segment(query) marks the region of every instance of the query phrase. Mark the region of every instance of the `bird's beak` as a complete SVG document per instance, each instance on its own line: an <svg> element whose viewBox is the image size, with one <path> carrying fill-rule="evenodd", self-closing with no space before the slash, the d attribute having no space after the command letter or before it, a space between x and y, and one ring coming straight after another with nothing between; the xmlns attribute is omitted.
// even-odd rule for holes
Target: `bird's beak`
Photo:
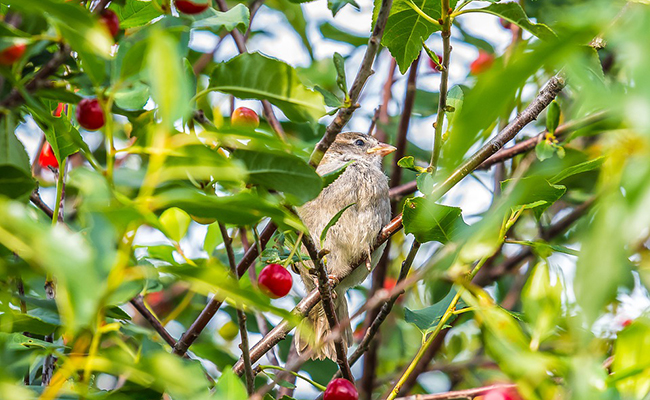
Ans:
<svg viewBox="0 0 650 400"><path fill-rule="evenodd" d="M381 143L379 145L371 148L367 150L367 153L377 153L383 157L395 151L396 149L397 148L389 144Z"/></svg>

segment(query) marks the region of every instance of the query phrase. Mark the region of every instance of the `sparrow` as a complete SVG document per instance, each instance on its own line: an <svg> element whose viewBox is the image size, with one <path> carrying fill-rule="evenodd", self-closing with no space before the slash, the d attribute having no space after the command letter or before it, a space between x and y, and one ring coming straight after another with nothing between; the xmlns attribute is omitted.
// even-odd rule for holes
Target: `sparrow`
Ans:
<svg viewBox="0 0 650 400"><path fill-rule="evenodd" d="M391 213L388 180L382 169L382 158L396 150L393 146L380 142L372 136L356 132L340 133L324 155L316 171L321 176L341 168L350 163L342 174L321 192L318 197L298 208L298 214L307 228L319 251L326 249L325 263L328 275L346 276L335 288L332 295L338 321L348 318L348 307L345 295L347 290L363 282L379 260L385 245L380 246L371 254L381 229L390 221ZM320 302L300 324L294 339L299 355L315 345L316 351L312 354L311 359L337 358L333 342L321 345L330 329L323 307ZM317 288L311 262L295 265L308 292ZM343 213L337 223L328 230L321 250L320 245L321 233L331 219L340 211L351 204ZM341 337L346 348L352 343L352 331L348 323ZM366 260L364 264L352 271L353 267Z"/></svg>

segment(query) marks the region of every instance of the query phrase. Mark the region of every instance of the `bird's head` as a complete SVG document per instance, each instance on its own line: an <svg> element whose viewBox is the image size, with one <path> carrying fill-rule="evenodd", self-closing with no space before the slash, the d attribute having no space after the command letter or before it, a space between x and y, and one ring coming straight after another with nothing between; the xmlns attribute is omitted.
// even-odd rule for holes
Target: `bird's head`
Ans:
<svg viewBox="0 0 650 400"><path fill-rule="evenodd" d="M323 163L337 165L342 165L350 161L364 162L381 167L381 158L395 151L395 147L378 141L373 137L363 133L355 132L347 132L339 134L324 156Z"/></svg>

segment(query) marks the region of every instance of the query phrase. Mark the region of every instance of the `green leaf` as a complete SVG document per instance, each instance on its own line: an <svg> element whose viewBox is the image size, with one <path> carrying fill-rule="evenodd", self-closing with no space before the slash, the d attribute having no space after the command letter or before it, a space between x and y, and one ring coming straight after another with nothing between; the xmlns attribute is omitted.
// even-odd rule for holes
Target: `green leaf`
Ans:
<svg viewBox="0 0 650 400"><path fill-rule="evenodd" d="M408 169L419 173L422 173L426 171L426 168L420 167L415 164L415 160L413 156L408 156L404 157L398 161L398 166L402 168Z"/></svg>
<svg viewBox="0 0 650 400"><path fill-rule="evenodd" d="M248 182L285 193L300 205L314 198L320 193L322 186L322 181L314 169L299 157L283 152L263 152L244 150L239 150L234 153L235 158L244 162L249 174Z"/></svg>
<svg viewBox="0 0 650 400"><path fill-rule="evenodd" d="M151 89L151 94L158 107L162 121L168 129L172 128L175 121L186 117L190 111L190 97L189 87L182 63L182 58L179 51L179 44L171 34L163 30L157 30L149 40L149 44L146 56L147 74Z"/></svg>
<svg viewBox="0 0 650 400"><path fill-rule="evenodd" d="M44 15L51 20L74 50L80 53L89 53L106 59L110 57L110 53L113 41L105 27L100 24L98 19L93 16L88 10L77 3L48 0L7 0L2 3L8 4L15 9L29 14Z"/></svg>
<svg viewBox="0 0 650 400"><path fill-rule="evenodd" d="M431 92L417 88L413 108L413 113L418 115L422 117L428 117L436 113L437 113L439 100L439 92Z"/></svg>
<svg viewBox="0 0 650 400"><path fill-rule="evenodd" d="M555 153L557 149L557 146L551 143L547 140L543 140L535 146L535 152L537 157L539 161L543 161L552 157Z"/></svg>
<svg viewBox="0 0 650 400"><path fill-rule="evenodd" d="M555 328L556 322L561 315L562 309L562 294L563 290L559 279L556 279L555 284L551 284L551 280L549 271L549 267L546 261L542 261L535 266L522 291L522 300L524 316L533 329L533 342L532 347L537 348L541 342L551 334Z"/></svg>
<svg viewBox="0 0 650 400"><path fill-rule="evenodd" d="M240 378L233 372L231 368L226 368L215 385L215 392L214 394L217 399L242 400L248 399L246 388Z"/></svg>
<svg viewBox="0 0 650 400"><path fill-rule="evenodd" d="M450 305L457 292L454 288L441 300L433 305L419 310L412 310L408 308L405 308L405 321L413 324L425 334L435 328L443 315ZM468 306L460 299L456 305L455 310L460 310ZM448 320L448 322L452 322L453 317Z"/></svg>
<svg viewBox="0 0 650 400"><path fill-rule="evenodd" d="M582 173L587 172L600 168L603 164L605 160L604 155L595 159L586 161L570 167L565 169L561 172L549 179L549 183L555 184L559 183L568 178L574 175Z"/></svg>
<svg viewBox="0 0 650 400"><path fill-rule="evenodd" d="M340 90L345 94L346 100L349 98L347 84L346 79L345 66L345 62L343 58L339 53L335 52L333 58L334 65L337 72L337 78L336 82Z"/></svg>
<svg viewBox="0 0 650 400"><path fill-rule="evenodd" d="M321 233L320 238L320 244L321 248L323 248L325 240L326 240L327 233L331 227L333 227L339 220L345 211L356 204L357 203L353 203L346 206L335 214L326 225Z"/></svg>
<svg viewBox="0 0 650 400"><path fill-rule="evenodd" d="M450 124L452 127L457 117L461 112L464 102L465 92L469 90L466 86L460 85L455 85L449 90L447 100L447 110L445 113Z"/></svg>
<svg viewBox="0 0 650 400"><path fill-rule="evenodd" d="M33 218L32 209L15 202L0 199L0 229L4 232L0 236L0 242L31 265L37 266L57 278L56 302L66 329L74 332L95 323L100 302L104 292L106 275L96 267L99 263L90 244L85 236L71 231L59 225L52 227L49 222L41 222ZM15 245L20 243L30 243L29 247Z"/></svg>
<svg viewBox="0 0 650 400"><path fill-rule="evenodd" d="M255 195L249 192L243 192L230 196L220 196L210 195L193 188L179 188L165 191L154 196L151 200L151 207L158 210L176 206L191 215L203 218L214 218L224 223L236 225L251 225L268 216L277 224L295 229L304 230L304 227L297 218L283 209L280 204L273 203L268 200Z"/></svg>
<svg viewBox="0 0 650 400"><path fill-rule="evenodd" d="M555 185L543 178L534 176L521 179L517 182L509 197L510 204L513 210L523 206L527 209L533 209L537 218L540 218L541 214L549 207L563 196L566 191L566 187L561 185ZM509 186L514 180L506 180L500 183L503 191L510 191Z"/></svg>
<svg viewBox="0 0 650 400"><path fill-rule="evenodd" d="M203 250L210 255L213 253L217 246L223 242L223 240L218 223L213 223L208 226L205 237L203 246Z"/></svg>
<svg viewBox="0 0 650 400"><path fill-rule="evenodd" d="M358 10L360 9L359 5L357 4L355 0L328 0L327 3L328 8L331 10L333 16L337 16L336 15L345 5L349 4L351 5Z"/></svg>
<svg viewBox="0 0 650 400"><path fill-rule="evenodd" d="M154 6L154 2L150 0L128 0L122 5L121 5L114 1L110 4L109 8L115 12L120 21L120 29L128 29L138 27L147 24L154 19L160 16L161 12Z"/></svg>
<svg viewBox="0 0 650 400"><path fill-rule="evenodd" d="M140 81L133 81L128 84L122 85L115 93L114 97L116 105L123 109L130 110L140 110L145 106L150 96L149 91L149 87Z"/></svg>
<svg viewBox="0 0 650 400"><path fill-rule="evenodd" d="M80 148L89 153L89 149L83 140L79 132L70 122L68 118L64 115L60 117L54 117L49 110L44 108L42 105L28 100L28 107L35 121L44 132L45 136L52 148L52 151L60 162L65 158L77 152Z"/></svg>
<svg viewBox="0 0 650 400"><path fill-rule="evenodd" d="M462 25L454 21L454 27L456 27L458 31L461 35L462 41L475 47L480 50L483 50L490 54L494 54L495 50L493 46L488 42L472 35L463 29Z"/></svg>
<svg viewBox="0 0 650 400"><path fill-rule="evenodd" d="M395 0L391 8L382 40L382 44L386 46L396 61L402 74L405 74L410 65L419 55L422 49L422 43L434 32L441 30L441 26L428 21L415 10L412 5L416 6L424 13L435 20L441 18L441 3L437 0L416 0L412 2L409 0Z"/></svg>
<svg viewBox="0 0 650 400"><path fill-rule="evenodd" d="M228 32L238 28L243 34L248 29L250 18L250 10L243 4L238 4L226 12L220 12L210 8L208 9L209 15L207 18L199 19L192 24L192 29L203 30L209 30L218 36L220 33L221 29L226 29Z"/></svg>
<svg viewBox="0 0 650 400"><path fill-rule="evenodd" d="M0 320L0 329L4 332L29 332L38 335L48 335L53 333L60 325L60 323L52 323L51 321L47 321L35 315L25 314L13 311L12 312L3 314Z"/></svg>
<svg viewBox="0 0 650 400"><path fill-rule="evenodd" d="M159 218L160 222L164 229L164 233L171 239L178 242L186 235L191 220L189 215L184 211L176 207L172 207L164 211Z"/></svg>
<svg viewBox="0 0 650 400"><path fill-rule="evenodd" d="M650 321L646 316L635 319L628 327L617 333L613 354L615 355L612 367L613 378L616 379L616 387L624 398L631 398L640 399L645 397L650 390Z"/></svg>
<svg viewBox="0 0 650 400"><path fill-rule="evenodd" d="M468 225L463 221L460 208L441 205L434 202L424 197L406 199L403 210L403 220L405 232L413 234L418 242L423 243L431 241L437 241L444 244L457 239L461 233Z"/></svg>
<svg viewBox="0 0 650 400"><path fill-rule="evenodd" d="M339 99L335 94L327 90L322 88L319 86L314 86L314 90L322 94L324 99L325 106L336 108L336 109L341 108L345 106L344 102Z"/></svg>
<svg viewBox="0 0 650 400"><path fill-rule="evenodd" d="M561 112L559 105L555 99L548 107L547 110L546 128L549 133L554 134L557 127L558 127L560 118Z"/></svg>
<svg viewBox="0 0 650 400"><path fill-rule="evenodd" d="M325 174L321 177L323 182L322 188L324 189L332 183L342 175L348 167L348 166L352 164L356 161L355 160L351 160L342 166L332 171Z"/></svg>
<svg viewBox="0 0 650 400"><path fill-rule="evenodd" d="M320 25L319 28L320 32L323 36L325 38L336 41L343 42L347 43L355 47L359 47L367 44L369 38L366 36L360 36L349 32L335 26L328 22Z"/></svg>
<svg viewBox="0 0 650 400"><path fill-rule="evenodd" d="M28 156L24 147L14 134L13 116L9 114L0 119L0 194L8 197L14 199L26 198L36 186L31 174L31 167Z"/></svg>
<svg viewBox="0 0 650 400"><path fill-rule="evenodd" d="M225 63L221 63L216 66L211 76L210 87L215 90L230 94L243 99L252 99L267 100L282 110L285 115L293 121L297 122L317 120L325 114L323 96L306 88L299 80L295 70L286 63L262 55L258 53L242 54Z"/></svg>
<svg viewBox="0 0 650 400"><path fill-rule="evenodd" d="M528 18L521 6L516 2L506 2L502 3L495 3L483 8L476 9L472 9L471 12L482 12L492 14L500 17L517 25L543 40L551 40L556 38L555 34L547 25L539 23L532 23Z"/></svg>

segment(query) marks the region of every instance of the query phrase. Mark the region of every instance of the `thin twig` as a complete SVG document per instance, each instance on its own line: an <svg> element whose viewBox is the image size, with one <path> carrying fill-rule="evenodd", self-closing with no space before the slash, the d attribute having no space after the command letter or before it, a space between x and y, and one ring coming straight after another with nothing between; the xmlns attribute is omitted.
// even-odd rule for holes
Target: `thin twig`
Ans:
<svg viewBox="0 0 650 400"><path fill-rule="evenodd" d="M53 210L49 208L50 207L46 204L44 202L40 196L38 188L36 188L30 195L30 200L36 207L40 209L51 219L53 218Z"/></svg>
<svg viewBox="0 0 650 400"><path fill-rule="evenodd" d="M451 25L452 21L449 14L449 0L441 0L441 18L443 22L441 35L443 44L443 53L441 77L439 92L439 100L436 121L434 124L435 133L430 166L434 172L436 171L442 147L442 138L444 119L447 106L448 83L451 52L451 46L450 42L451 32Z"/></svg>
<svg viewBox="0 0 650 400"><path fill-rule="evenodd" d="M162 324L158 318L156 318L146 306L142 297L143 296L139 295L134 298L130 300L131 305L148 321L151 326L163 339L167 343L172 347L176 344L176 340L172 337Z"/></svg>
<svg viewBox="0 0 650 400"><path fill-rule="evenodd" d="M248 341L248 333L246 323L246 314L237 306L237 316L239 327L241 343L239 347L242 351L242 358L244 362L244 368L246 380L246 387L249 396L254 392L254 377L250 357ZM237 279L237 266L232 245L232 241L224 224L220 222L218 224L226 250L227 256L229 263L231 272Z"/></svg>
<svg viewBox="0 0 650 400"><path fill-rule="evenodd" d="M190 327L174 346L173 353L179 355L184 355L191 345L198 337L221 306L222 302L216 298L213 297ZM241 277L260 254L259 249L263 249L275 232L276 228L275 224L269 223L261 233L259 241L259 245L252 246L244 255L237 266L237 276Z"/></svg>
<svg viewBox="0 0 650 400"><path fill-rule="evenodd" d="M516 389L516 384L496 384L494 385L478 388L455 391L433 394L420 394L397 398L394 400L440 400L463 399L471 399L477 396L483 395L494 390L512 390Z"/></svg>
<svg viewBox="0 0 650 400"><path fill-rule="evenodd" d="M348 122L357 106L360 94L367 80L372 73L372 66L379 48L381 40L392 3L392 0L382 0L374 29L369 39L367 48L359 70L350 90L349 94L352 106L340 109L333 120L328 126L324 135L315 147L310 157L309 164L315 167L319 164L323 156L327 150L334 141L337 135Z"/></svg>
<svg viewBox="0 0 650 400"><path fill-rule="evenodd" d="M320 258L315 244L309 234L302 235L302 242L307 250L316 270L318 279L318 287L325 315L328 321L331 330L336 329L339 324L334 305L332 300L331 287L329 280L327 271L324 266L322 258ZM336 360L343 377L350 381L355 382L347 360L347 349L342 340L339 339L334 341L337 358Z"/></svg>

